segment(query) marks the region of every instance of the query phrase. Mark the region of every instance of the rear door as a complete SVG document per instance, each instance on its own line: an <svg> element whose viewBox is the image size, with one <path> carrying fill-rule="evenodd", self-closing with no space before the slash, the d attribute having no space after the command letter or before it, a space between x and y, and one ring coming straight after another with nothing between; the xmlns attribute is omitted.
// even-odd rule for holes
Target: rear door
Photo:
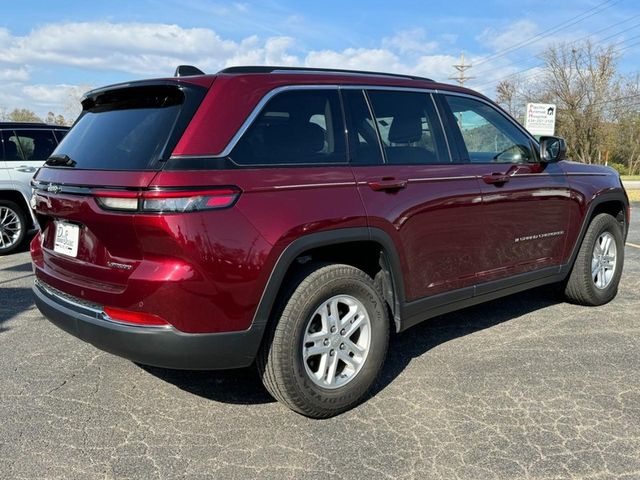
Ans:
<svg viewBox="0 0 640 480"><path fill-rule="evenodd" d="M458 148L474 169L480 169L480 185L482 192L482 215L487 223L482 234L480 258L482 262L482 268L478 275L481 283L560 264L566 236L571 201L569 188L562 167L556 163L548 164L540 163L532 139L513 121L488 102L468 96L454 95L442 95L443 117L448 118L453 138L457 138Z"/></svg>
<svg viewBox="0 0 640 480"><path fill-rule="evenodd" d="M392 238L398 249L404 277L406 301L411 301L450 290L468 287L468 292L472 290L477 269L477 259L481 251L482 220L480 190L473 167L460 161L455 150L450 151L431 94L424 91L370 89L366 91L346 88L342 93L348 117L351 163L371 227L382 229Z"/></svg>

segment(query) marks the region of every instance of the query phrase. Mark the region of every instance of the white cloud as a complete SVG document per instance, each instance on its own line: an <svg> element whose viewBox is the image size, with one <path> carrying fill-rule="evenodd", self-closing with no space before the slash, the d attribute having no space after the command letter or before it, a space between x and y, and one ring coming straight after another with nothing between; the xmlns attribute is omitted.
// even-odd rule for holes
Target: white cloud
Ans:
<svg viewBox="0 0 640 480"><path fill-rule="evenodd" d="M29 72L26 68L22 67L23 68L0 68L0 81L5 81L12 82L16 81L21 82L29 80L30 76Z"/></svg>
<svg viewBox="0 0 640 480"><path fill-rule="evenodd" d="M416 28L399 32L395 36L383 38L382 43L382 47L394 50L402 54L421 54L430 53L436 51L439 45L437 41L427 41L425 31L420 28Z"/></svg>
<svg viewBox="0 0 640 480"><path fill-rule="evenodd" d="M538 28L536 24L529 20L520 20L509 25L506 29L498 30L493 27L485 29L477 38L477 40L495 50L501 50L509 48L528 40L535 36L538 32ZM540 48L537 44L534 48Z"/></svg>
<svg viewBox="0 0 640 480"><path fill-rule="evenodd" d="M55 72L60 67L69 67L92 73L91 78L100 77L100 72L114 73L119 73L123 81L129 78L145 78L171 75L178 64L193 64L207 72L214 72L229 65L299 65L303 66L371 70L419 75L444 80L453 73L451 65L458 60L454 56L435 54L440 44L430 39L422 28L405 30L384 38L374 48L348 48L341 50L304 50L298 38L280 35L263 38L254 35L238 40L225 39L210 28L185 28L178 25L151 23L116 23L99 21L60 23L43 25L24 35L14 35L7 28L0 28L0 81L6 81L0 94L0 105L10 108L31 108L41 115L52 109L56 113L68 111L69 91L77 98L79 86L70 85L68 80L49 85L41 80L35 86L28 83L31 78L46 78L42 72ZM497 46L505 41L508 31L499 35L486 31L482 36ZM239 12L247 6L239 3L230 6ZM531 31L535 26L522 25L517 29ZM444 42L456 42L454 37L439 37ZM301 22L299 18L291 16L289 22ZM498 68L496 74L504 73L504 68Z"/></svg>

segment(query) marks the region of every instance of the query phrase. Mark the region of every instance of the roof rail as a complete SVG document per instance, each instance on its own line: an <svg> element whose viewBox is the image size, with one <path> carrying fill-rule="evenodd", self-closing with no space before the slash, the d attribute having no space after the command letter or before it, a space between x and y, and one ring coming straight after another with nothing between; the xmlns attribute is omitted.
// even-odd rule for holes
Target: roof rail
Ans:
<svg viewBox="0 0 640 480"><path fill-rule="evenodd" d="M404 74L397 74L381 72L339 69L300 67L272 66L235 66L223 69L217 73L222 74L264 73L306 73L329 74L335 73L339 74L356 75L364 75L385 77L400 78L433 82L433 80L429 78Z"/></svg>

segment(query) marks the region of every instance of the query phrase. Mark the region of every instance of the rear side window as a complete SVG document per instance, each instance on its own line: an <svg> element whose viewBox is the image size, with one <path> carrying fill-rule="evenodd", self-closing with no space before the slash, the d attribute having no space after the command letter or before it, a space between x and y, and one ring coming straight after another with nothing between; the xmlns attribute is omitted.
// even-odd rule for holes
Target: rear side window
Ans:
<svg viewBox="0 0 640 480"><path fill-rule="evenodd" d="M26 161L35 161L39 160L44 161L49 157L56 147L58 142L51 130L26 130L16 129L13 136L8 139L12 142L18 144L23 156Z"/></svg>
<svg viewBox="0 0 640 480"><path fill-rule="evenodd" d="M451 163L447 150L445 142L435 107L429 94L416 92L392 91L369 91L368 93L373 111L375 116L375 120L386 155L388 164L426 164Z"/></svg>
<svg viewBox="0 0 640 480"><path fill-rule="evenodd" d="M83 112L72 128L66 135L54 153L58 156L67 155L71 161L64 164L80 169L134 170L158 169L158 161L164 158L176 142L201 101L203 93L195 89L191 95L198 98L191 101L185 97L192 89L169 85L147 87L133 87L107 91L88 98L83 101ZM53 159L47 164L55 166L57 162Z"/></svg>
<svg viewBox="0 0 640 480"><path fill-rule="evenodd" d="M535 160L529 138L509 120L494 108L483 102L466 97L445 95L445 97L458 126L470 161L474 163L521 163Z"/></svg>
<svg viewBox="0 0 640 480"><path fill-rule="evenodd" d="M292 90L283 92L270 99L230 154L230 159L235 163L241 165L263 166L291 164L346 164L345 137L339 97L337 90Z"/></svg>
<svg viewBox="0 0 640 480"><path fill-rule="evenodd" d="M17 136L15 134L12 130L6 130L2 132L2 139L4 154L4 159L8 161L23 161L23 159Z"/></svg>

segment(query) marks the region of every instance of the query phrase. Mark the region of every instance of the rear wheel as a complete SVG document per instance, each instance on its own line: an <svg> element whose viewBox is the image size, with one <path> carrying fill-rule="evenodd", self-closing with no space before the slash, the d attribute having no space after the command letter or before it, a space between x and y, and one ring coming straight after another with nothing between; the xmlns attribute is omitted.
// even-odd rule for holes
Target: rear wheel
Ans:
<svg viewBox="0 0 640 480"><path fill-rule="evenodd" d="M300 275L291 287L292 292L288 297L259 354L257 363L264 385L273 396L293 410L309 417L324 418L333 416L351 408L362 400L374 381L383 364L389 337L389 324L386 308L370 277L353 266L334 264L314 267Z"/></svg>
<svg viewBox="0 0 640 480"><path fill-rule="evenodd" d="M616 295L622 272L624 257L624 246L622 229L618 221L609 214L598 214L590 223L575 261L565 289L566 298L575 303L594 306L606 303L613 299Z"/></svg>
<svg viewBox="0 0 640 480"><path fill-rule="evenodd" d="M20 245L25 237L26 229L26 219L25 214L21 208L14 202L7 200L0 200L0 255L9 254L16 250Z"/></svg>

